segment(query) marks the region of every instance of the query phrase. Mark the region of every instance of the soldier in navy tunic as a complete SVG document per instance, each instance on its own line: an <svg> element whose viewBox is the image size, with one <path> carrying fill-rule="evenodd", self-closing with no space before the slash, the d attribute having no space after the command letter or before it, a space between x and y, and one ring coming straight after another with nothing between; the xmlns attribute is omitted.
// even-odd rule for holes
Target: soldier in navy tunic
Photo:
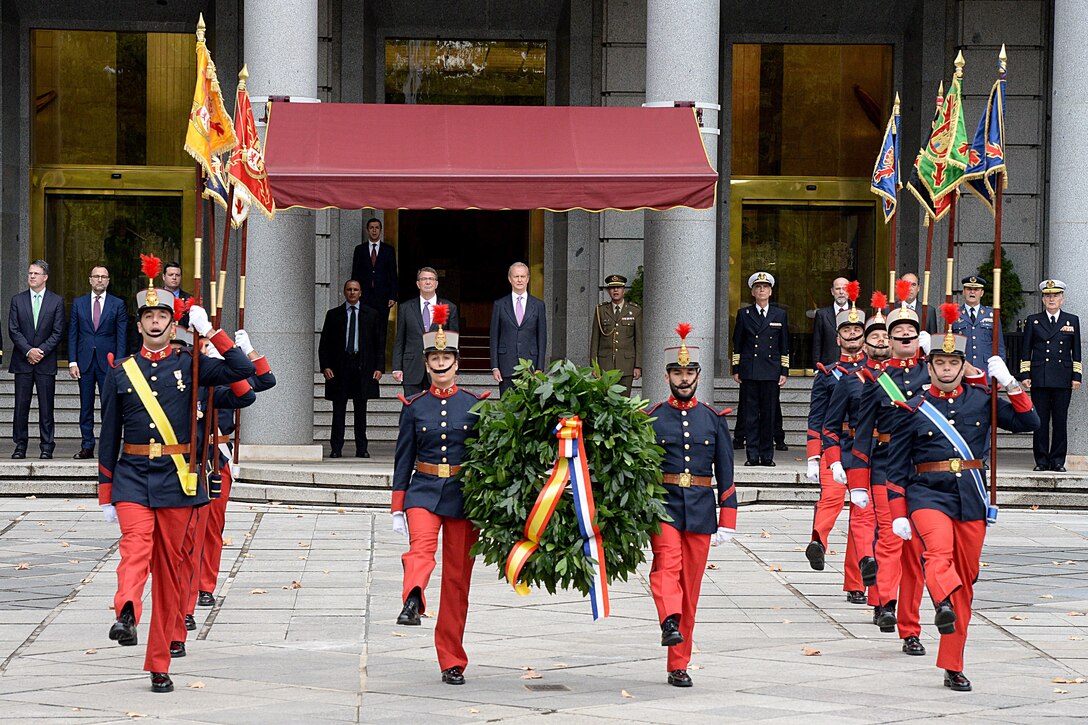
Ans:
<svg viewBox="0 0 1088 725"><path fill-rule="evenodd" d="M400 395L403 405L395 454L392 502L393 531L409 537L409 549L402 557L404 571L402 591L403 608L397 620L398 625L419 626L421 612L426 611L426 588L434 567L440 529L443 547L443 564L440 605L435 630L435 645L444 683L461 686L468 661L463 642L474 557L468 553L478 537L478 531L465 516L460 473L467 438L473 437L478 415L470 410L489 393L478 396L458 387L455 382L458 365L458 333L443 330L446 312L443 305L436 305L433 318L439 329L423 334L425 363L432 382L430 388L409 398Z"/></svg>

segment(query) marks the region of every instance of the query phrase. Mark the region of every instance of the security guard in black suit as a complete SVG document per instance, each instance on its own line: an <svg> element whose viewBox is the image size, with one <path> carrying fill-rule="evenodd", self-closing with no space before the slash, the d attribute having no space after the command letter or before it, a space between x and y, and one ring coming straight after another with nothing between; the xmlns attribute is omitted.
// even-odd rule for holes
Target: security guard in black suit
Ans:
<svg viewBox="0 0 1088 725"><path fill-rule="evenodd" d="M1067 448L1067 418L1072 391L1080 389L1082 374L1080 329L1078 316L1063 311L1065 282L1049 278L1040 284L1045 311L1028 317L1025 328L1018 376L1026 389L1030 390L1042 424L1034 433L1033 449L1035 461L1034 471L1050 470L1064 473Z"/></svg>
<svg viewBox="0 0 1088 725"><path fill-rule="evenodd" d="M608 292L610 299L597 305L591 322L590 361L596 361L601 370L620 370L622 374L620 381L630 395L633 381L641 378L642 311L639 306L623 299L628 278L614 273L606 278L604 287Z"/></svg>
<svg viewBox="0 0 1088 725"><path fill-rule="evenodd" d="M787 314L783 309L769 304L775 280L772 274L760 271L750 275L748 282L755 304L739 309L733 328L733 343L732 366L734 380L740 384L741 407L744 417L739 426L745 435L747 459L745 466L774 466L774 435L780 388L785 385L789 367L789 332Z"/></svg>
<svg viewBox="0 0 1088 725"><path fill-rule="evenodd" d="M953 326L953 332L966 338L966 358L968 363L980 370L985 369L989 358L993 353L993 334L998 335L998 356L1005 359L1005 348L1003 336L1000 329L995 330L993 308L980 304L988 281L976 274L962 278L964 302L961 306L959 319Z"/></svg>

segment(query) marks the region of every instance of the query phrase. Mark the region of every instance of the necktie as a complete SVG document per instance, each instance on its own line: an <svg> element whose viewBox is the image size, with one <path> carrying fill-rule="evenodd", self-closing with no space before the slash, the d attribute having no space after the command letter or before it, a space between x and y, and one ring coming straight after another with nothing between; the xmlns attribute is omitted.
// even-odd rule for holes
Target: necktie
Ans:
<svg viewBox="0 0 1088 725"><path fill-rule="evenodd" d="M524 309L522 297L518 295L515 310L515 315L517 323L519 326L522 324L524 316Z"/></svg>
<svg viewBox="0 0 1088 725"><path fill-rule="evenodd" d="M620 308L619 305L614 305L614 316L618 316L620 312Z"/></svg>
<svg viewBox="0 0 1088 725"><path fill-rule="evenodd" d="M347 338L346 351L350 353L356 353L356 322L356 307L352 306L349 311L349 320Z"/></svg>
<svg viewBox="0 0 1088 725"><path fill-rule="evenodd" d="M33 322L36 329L37 328L41 303L41 295L37 293L32 296L33 298L32 302Z"/></svg>
<svg viewBox="0 0 1088 725"><path fill-rule="evenodd" d="M970 317L973 325L976 321L976 313L974 308L970 308Z"/></svg>
<svg viewBox="0 0 1088 725"><path fill-rule="evenodd" d="M371 260L372 268L376 268L377 256L377 245L372 243L371 248Z"/></svg>
<svg viewBox="0 0 1088 725"><path fill-rule="evenodd" d="M762 308L760 308L760 312L761 316L765 319L766 317L766 309Z"/></svg>
<svg viewBox="0 0 1088 725"><path fill-rule="evenodd" d="M1050 321L1052 325L1056 323L1056 316L1052 315L1050 317Z"/></svg>
<svg viewBox="0 0 1088 725"><path fill-rule="evenodd" d="M424 306L422 315L423 325L424 332L429 331L431 324L431 314L429 308L430 304L428 301L424 301Z"/></svg>
<svg viewBox="0 0 1088 725"><path fill-rule="evenodd" d="M94 329L97 330L99 326L101 315L101 297L96 294L94 301L92 312L92 318Z"/></svg>

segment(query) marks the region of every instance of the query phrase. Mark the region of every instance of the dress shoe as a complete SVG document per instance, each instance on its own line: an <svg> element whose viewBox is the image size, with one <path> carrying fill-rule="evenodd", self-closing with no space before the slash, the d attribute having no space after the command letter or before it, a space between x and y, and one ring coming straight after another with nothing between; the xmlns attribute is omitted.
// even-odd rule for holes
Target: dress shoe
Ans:
<svg viewBox="0 0 1088 725"><path fill-rule="evenodd" d="M216 599L212 592L200 591L198 595L197 605L203 607L210 607L215 605Z"/></svg>
<svg viewBox="0 0 1088 725"><path fill-rule="evenodd" d="M170 646L170 654L171 658L180 658L186 656L186 652L185 643L180 641L171 641Z"/></svg>
<svg viewBox="0 0 1088 725"><path fill-rule="evenodd" d="M787 445L783 442L775 444L775 450L778 451L788 451L789 449Z"/></svg>
<svg viewBox="0 0 1088 725"><path fill-rule="evenodd" d="M824 570L825 566L825 549L821 542L817 540L813 540L809 544L806 549L805 553L812 569L818 571Z"/></svg>
<svg viewBox="0 0 1088 725"><path fill-rule="evenodd" d="M919 637L915 636L910 636L905 638L904 637L902 648L903 653L914 656L923 656L926 654L926 650L920 641Z"/></svg>
<svg viewBox="0 0 1088 725"><path fill-rule="evenodd" d="M26 455L24 450L15 449L11 456L12 459L25 459Z"/></svg>
<svg viewBox="0 0 1088 725"><path fill-rule="evenodd" d="M944 679L944 685L955 691L965 692L973 690L971 684L963 672L957 672L946 669Z"/></svg>
<svg viewBox="0 0 1088 725"><path fill-rule="evenodd" d="M858 604L863 605L867 603L866 593L863 591L858 591L848 591L846 597L846 601L851 604Z"/></svg>
<svg viewBox="0 0 1088 725"><path fill-rule="evenodd" d="M94 448L82 448L72 457L75 459L90 459L94 457Z"/></svg>
<svg viewBox="0 0 1088 725"><path fill-rule="evenodd" d="M867 587L876 585L877 571L878 567L875 558L867 556L860 558L859 567L863 583Z"/></svg>
<svg viewBox="0 0 1088 725"><path fill-rule="evenodd" d="M43 452L45 451L41 452L39 458L42 460L50 460L54 457L53 456L52 452Z"/></svg>
<svg viewBox="0 0 1088 725"><path fill-rule="evenodd" d="M397 625L412 626L417 626L421 624L420 610L420 603L414 597L409 597L405 603L396 621Z"/></svg>
<svg viewBox="0 0 1088 725"><path fill-rule="evenodd" d="M368 451L358 451L354 454L356 458L370 458L371 456Z"/></svg>
<svg viewBox="0 0 1088 725"><path fill-rule="evenodd" d="M186 614L185 619L186 631L196 631L197 627L194 616L190 614Z"/></svg>
<svg viewBox="0 0 1088 725"><path fill-rule="evenodd" d="M1041 471L1045 471L1049 470L1048 467L1040 464L1034 466L1033 471L1039 472Z"/></svg>
<svg viewBox="0 0 1088 725"><path fill-rule="evenodd" d="M876 619L875 623L879 628L881 632L888 633L895 631L897 625L896 608L894 603L880 608L880 614Z"/></svg>
<svg viewBox="0 0 1088 725"><path fill-rule="evenodd" d="M954 610L948 598L937 605L935 609L935 617L934 622L940 634L953 634L955 631L955 623L957 618Z"/></svg>
<svg viewBox="0 0 1088 725"><path fill-rule="evenodd" d="M661 624L661 645L669 647L681 644L684 640L683 636L679 631L677 615L671 615L664 620Z"/></svg>
<svg viewBox="0 0 1088 725"><path fill-rule="evenodd" d="M447 684L454 685L461 685L465 684L465 680L462 667L455 666L442 671L442 681Z"/></svg>
<svg viewBox="0 0 1088 725"><path fill-rule="evenodd" d="M1050 469L1054 472L1060 472L1064 473L1068 469L1063 465L1055 465Z"/></svg>
<svg viewBox="0 0 1088 725"><path fill-rule="evenodd" d="M773 459L761 459L760 465L767 467L775 467L776 465Z"/></svg>
<svg viewBox="0 0 1088 725"><path fill-rule="evenodd" d="M332 451L329 456L329 458L341 458L343 454L339 451Z"/></svg>
<svg viewBox="0 0 1088 725"><path fill-rule="evenodd" d="M161 673L151 672L151 691L157 693L168 693L174 690L173 682L167 673Z"/></svg>
<svg viewBox="0 0 1088 725"><path fill-rule="evenodd" d="M117 641L120 646L134 646L138 644L138 638L133 609L131 604L126 603L121 612L116 622L112 625L108 635L110 640Z"/></svg>
<svg viewBox="0 0 1088 725"><path fill-rule="evenodd" d="M677 669L669 672L667 682L671 685L684 688L693 686L692 680L685 669Z"/></svg>
<svg viewBox="0 0 1088 725"><path fill-rule="evenodd" d="M754 466L758 466L762 465L761 461L757 459L749 459L743 464L747 467Z"/></svg>

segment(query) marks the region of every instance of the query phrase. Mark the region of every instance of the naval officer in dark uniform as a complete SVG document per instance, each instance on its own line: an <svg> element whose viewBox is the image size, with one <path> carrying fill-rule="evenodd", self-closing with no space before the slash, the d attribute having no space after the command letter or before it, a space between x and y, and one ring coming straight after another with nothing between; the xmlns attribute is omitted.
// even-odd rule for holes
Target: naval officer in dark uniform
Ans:
<svg viewBox="0 0 1088 725"><path fill-rule="evenodd" d="M1028 317L1025 326L1018 377L1031 394L1042 424L1034 433L1033 448L1035 463L1034 470L1064 472L1067 449L1067 422L1071 393L1080 388L1082 377L1081 346L1079 317L1062 310L1066 285L1062 280L1048 279L1040 283L1045 311Z"/></svg>
<svg viewBox="0 0 1088 725"><path fill-rule="evenodd" d="M966 361L979 370L985 370L988 358L993 354L993 335L998 335L998 356L1005 359L1005 346L1002 331L994 328L993 308L980 304L988 281L978 275L971 275L962 279L964 301L960 308L960 319L953 327L953 332L964 336L966 340Z"/></svg>
<svg viewBox="0 0 1088 725"><path fill-rule="evenodd" d="M152 611L144 668L151 673L151 691L168 693L174 689L169 675L171 635L184 614L183 587L177 576L183 557L183 542L197 507L208 503L208 491L200 469L190 474L188 461L192 410L192 351L173 349L169 343L174 331L174 296L167 290L153 287L161 263L155 258L146 258L144 269L153 285L137 299L138 330L143 343L138 353L112 366L103 389L102 426L99 447L98 495L106 521L120 523L121 534L117 592L113 601L117 619L108 636L122 645L135 645L147 575L152 574ZM189 311L189 323L223 355L222 361L202 354L199 361L200 382L209 385L227 385L254 375L254 366L222 329L213 333L206 311L195 305Z"/></svg>
<svg viewBox="0 0 1088 725"><path fill-rule="evenodd" d="M400 397L403 403L395 454L392 502L393 531L409 537L409 549L402 557L404 571L402 593L403 608L397 620L398 625L419 626L421 612L426 610L426 588L434 567L440 529L442 534L443 562L440 605L435 630L435 642L443 683L462 686L468 659L463 644L473 560L469 552L479 533L465 516L460 473L466 439L471 438L479 416L470 409L490 393L478 396L458 387L455 381L458 368L458 333L443 330L448 310L445 305L435 305L433 318L438 329L423 335L425 363L431 379L430 388L410 398Z"/></svg>
<svg viewBox="0 0 1088 725"><path fill-rule="evenodd" d="M590 360L596 362L601 370L620 370L622 374L620 382L630 395L633 381L641 378L642 311L639 306L624 299L628 279L622 275L614 274L607 277L603 288L607 290L610 299L597 305L591 322Z"/></svg>
<svg viewBox="0 0 1088 725"><path fill-rule="evenodd" d="M658 444L666 450L662 466L666 492L666 509L672 521L661 523L660 533L650 536L654 556L650 576L650 583L661 626L661 645L669 647L667 658L668 683L677 687L692 687L692 681L687 671L692 651L692 638L699 595L710 546L728 542L735 535L737 498L733 478L733 453L726 413L696 400L700 369L697 347L687 347L683 340L691 328L685 322L676 329L681 338L681 346L666 349L666 376L672 393L668 399L648 410Z"/></svg>

